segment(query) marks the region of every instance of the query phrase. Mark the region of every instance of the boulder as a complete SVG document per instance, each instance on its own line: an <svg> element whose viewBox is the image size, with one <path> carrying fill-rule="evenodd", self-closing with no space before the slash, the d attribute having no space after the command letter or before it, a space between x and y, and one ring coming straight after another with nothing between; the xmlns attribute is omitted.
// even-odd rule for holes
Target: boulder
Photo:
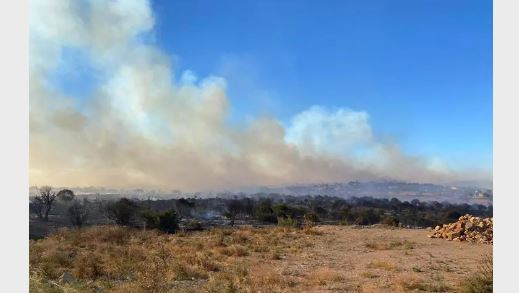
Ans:
<svg viewBox="0 0 519 293"><path fill-rule="evenodd" d="M73 275L70 272L66 271L59 277L59 282L62 283L71 283L75 281L75 279Z"/></svg>

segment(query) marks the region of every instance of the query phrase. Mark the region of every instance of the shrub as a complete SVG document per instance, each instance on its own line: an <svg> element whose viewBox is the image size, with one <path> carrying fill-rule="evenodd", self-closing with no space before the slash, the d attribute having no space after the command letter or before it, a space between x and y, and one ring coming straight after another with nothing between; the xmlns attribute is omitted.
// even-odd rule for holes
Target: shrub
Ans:
<svg viewBox="0 0 519 293"><path fill-rule="evenodd" d="M294 228L299 226L299 224L297 220L292 218L293 217L287 216L289 217L278 217L277 220L278 226L287 227L294 227Z"/></svg>
<svg viewBox="0 0 519 293"><path fill-rule="evenodd" d="M79 255L76 260L74 264L74 275L82 279L90 280L94 280L106 273L103 271L101 258L97 254L93 252L87 252L89 253Z"/></svg>
<svg viewBox="0 0 519 293"><path fill-rule="evenodd" d="M491 256L487 255L483 259L479 266L477 271L471 276L461 284L461 291L465 293L482 293L493 292L493 264Z"/></svg>
<svg viewBox="0 0 519 293"><path fill-rule="evenodd" d="M145 227L146 228L152 229L156 229L158 225L158 214L152 210L146 209L142 211L141 211L139 215L142 220L143 220Z"/></svg>
<svg viewBox="0 0 519 293"><path fill-rule="evenodd" d="M132 201L126 198L122 198L116 202L111 204L107 206L108 217L116 223L117 225L126 226L132 223L136 214L137 210L137 205Z"/></svg>
<svg viewBox="0 0 519 293"><path fill-rule="evenodd" d="M315 223L319 222L319 220L318 216L314 213L306 213L304 216L304 221L307 222L311 223Z"/></svg>
<svg viewBox="0 0 519 293"><path fill-rule="evenodd" d="M167 233L174 233L177 231L178 227L178 222L179 222L177 213L173 210L170 210L165 212L158 215L158 226L159 230L160 230Z"/></svg>
<svg viewBox="0 0 519 293"><path fill-rule="evenodd" d="M179 218L175 210L172 209L161 213L150 210L146 210L141 212L140 216L144 221L147 228L154 229L158 229L164 232L169 233L175 233L178 229Z"/></svg>
<svg viewBox="0 0 519 293"><path fill-rule="evenodd" d="M356 219L355 219L354 223L358 225L370 225L374 224L379 223L380 219L380 216L372 209L368 209L366 210L360 211L357 215Z"/></svg>
<svg viewBox="0 0 519 293"><path fill-rule="evenodd" d="M72 226L80 228L85 223L88 217L89 213L87 205L88 204L85 200L83 203L78 202L80 201L75 200L72 205L68 208L68 213Z"/></svg>
<svg viewBox="0 0 519 293"><path fill-rule="evenodd" d="M277 218L273 210L271 200L269 199L262 199L258 204L256 211L256 218L261 221L275 223L277 223Z"/></svg>
<svg viewBox="0 0 519 293"><path fill-rule="evenodd" d="M381 221L381 223L390 226L398 226L398 221L392 216L384 216Z"/></svg>

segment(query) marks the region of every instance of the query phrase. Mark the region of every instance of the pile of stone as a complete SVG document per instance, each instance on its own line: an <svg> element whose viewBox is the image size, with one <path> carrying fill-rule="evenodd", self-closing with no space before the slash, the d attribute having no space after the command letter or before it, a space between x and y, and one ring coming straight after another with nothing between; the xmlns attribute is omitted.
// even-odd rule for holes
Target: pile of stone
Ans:
<svg viewBox="0 0 519 293"><path fill-rule="evenodd" d="M442 238L451 241L465 241L479 243L484 243L493 244L493 218L484 218L476 217L466 214L468 215L461 216L457 222L443 225L444 226L436 226L431 235L427 235L431 238Z"/></svg>

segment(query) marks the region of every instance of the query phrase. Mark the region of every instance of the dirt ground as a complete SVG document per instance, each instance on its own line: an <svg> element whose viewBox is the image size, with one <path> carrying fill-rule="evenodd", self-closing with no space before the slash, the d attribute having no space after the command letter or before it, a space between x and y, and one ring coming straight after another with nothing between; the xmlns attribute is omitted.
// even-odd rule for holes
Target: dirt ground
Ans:
<svg viewBox="0 0 519 293"><path fill-rule="evenodd" d="M275 269L290 275L306 275L313 271L326 270L336 271L344 277L343 282L336 282L325 288L319 289L313 292L375 292L416 291L451 292L457 291L458 284L476 270L484 255L492 256L492 245L484 244L475 244L464 242L453 242L442 239L431 239L427 237L429 231L422 229L407 229L365 228L361 229L345 226L321 226L315 228L325 233L316 238L315 245L304 250L302 254L284 259Z"/></svg>

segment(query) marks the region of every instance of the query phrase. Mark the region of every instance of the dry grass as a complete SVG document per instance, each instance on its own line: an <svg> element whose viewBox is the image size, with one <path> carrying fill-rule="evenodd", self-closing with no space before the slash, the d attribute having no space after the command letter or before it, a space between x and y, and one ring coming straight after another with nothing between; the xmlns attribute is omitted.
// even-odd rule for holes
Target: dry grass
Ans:
<svg viewBox="0 0 519 293"><path fill-rule="evenodd" d="M367 267L371 269L379 269L387 271L397 271L398 269L396 265L394 263L386 261L378 260L374 260L370 262Z"/></svg>
<svg viewBox="0 0 519 293"><path fill-rule="evenodd" d="M425 280L421 277L413 274L409 274L407 275L398 277L394 283L394 290L397 292L452 292L452 289L444 284L439 280Z"/></svg>
<svg viewBox="0 0 519 293"><path fill-rule="evenodd" d="M336 271L330 268L319 268L307 276L307 283L315 285L321 285L323 286L331 283L340 282L344 280L344 279L343 275Z"/></svg>
<svg viewBox="0 0 519 293"><path fill-rule="evenodd" d="M80 230L65 230L45 239L30 242L30 280L31 292L258 292L460 292L490 292L479 289L490 288L488 274L477 273L473 279L469 271L476 271L481 255L492 252L492 246L436 241L426 236L428 232L414 229L387 230L382 228L361 229L339 226L323 226L303 225L303 227L282 227L221 229L169 235L151 231L142 231L109 226L88 228ZM59 280L64 272L73 276L75 280L69 284Z"/></svg>
<svg viewBox="0 0 519 293"><path fill-rule="evenodd" d="M55 290L62 292L65 288L83 291L93 291L97 288L117 292L184 292L203 290L209 292L275 292L284 291L302 285L306 288L340 280L337 274L329 270L316 271L312 276L312 282L303 284L295 278L284 276L274 269L275 265L261 263L278 261L286 254L297 255L306 247L311 247L311 238L315 237L312 229L301 229L290 227L280 227L260 229L243 228L239 229L216 229L207 231L173 235L162 234L155 231L142 231L119 227L106 226L89 228L80 230L63 230L45 239L30 242L30 263L31 287L34 292L41 291L48 292ZM59 281L64 272L71 273L76 281L68 284Z"/></svg>
<svg viewBox="0 0 519 293"><path fill-rule="evenodd" d="M493 291L493 261L491 255L485 255L481 261L476 271L467 279L461 284L461 291L465 293L485 293Z"/></svg>
<svg viewBox="0 0 519 293"><path fill-rule="evenodd" d="M406 240L372 240L366 242L365 246L370 249L377 250L387 250L402 249L406 250L413 249L416 247L416 243Z"/></svg>
<svg viewBox="0 0 519 293"><path fill-rule="evenodd" d="M372 279L374 279L379 277L381 276L377 274L369 271L365 271L367 272L362 272L360 275L365 278Z"/></svg>

